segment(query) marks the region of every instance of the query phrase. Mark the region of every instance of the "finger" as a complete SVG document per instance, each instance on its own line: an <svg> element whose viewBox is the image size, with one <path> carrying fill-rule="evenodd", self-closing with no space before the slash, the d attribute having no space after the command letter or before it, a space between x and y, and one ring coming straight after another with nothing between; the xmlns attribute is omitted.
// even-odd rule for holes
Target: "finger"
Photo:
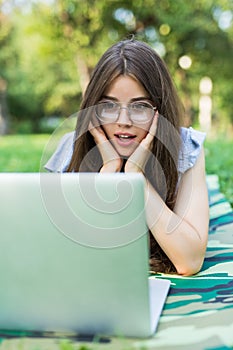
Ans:
<svg viewBox="0 0 233 350"><path fill-rule="evenodd" d="M88 129L90 133L94 136L94 135L96 132L96 128L93 124L92 121L90 121Z"/></svg>
<svg viewBox="0 0 233 350"><path fill-rule="evenodd" d="M100 123L98 119L95 115L94 113L91 118L90 124L91 123L93 127L99 127L100 125Z"/></svg>
<svg viewBox="0 0 233 350"><path fill-rule="evenodd" d="M92 121L91 122L90 120L88 129L89 131L92 130L94 127Z"/></svg>
<svg viewBox="0 0 233 350"><path fill-rule="evenodd" d="M149 130L147 135L146 136L142 141L141 143L146 149L150 149L151 146L154 138L156 134L158 122L158 115L156 112L156 115L154 117Z"/></svg>
<svg viewBox="0 0 233 350"><path fill-rule="evenodd" d="M97 130L101 133L103 134L103 130L99 123L98 119L95 117L93 117L89 123L89 131L92 133L96 131Z"/></svg>
<svg viewBox="0 0 233 350"><path fill-rule="evenodd" d="M93 126L92 122L90 122L89 125L89 131L93 137L97 145L98 144L99 144L103 142L107 141L106 135L105 134L101 127L97 127Z"/></svg>
<svg viewBox="0 0 233 350"><path fill-rule="evenodd" d="M153 138L156 134L158 122L159 114L157 110L156 112L153 119L152 123L149 130L149 134L153 136Z"/></svg>
<svg viewBox="0 0 233 350"><path fill-rule="evenodd" d="M148 133L142 142L141 142L145 148L150 149L153 140L156 134L158 122L159 115L158 112L156 112L149 130Z"/></svg>

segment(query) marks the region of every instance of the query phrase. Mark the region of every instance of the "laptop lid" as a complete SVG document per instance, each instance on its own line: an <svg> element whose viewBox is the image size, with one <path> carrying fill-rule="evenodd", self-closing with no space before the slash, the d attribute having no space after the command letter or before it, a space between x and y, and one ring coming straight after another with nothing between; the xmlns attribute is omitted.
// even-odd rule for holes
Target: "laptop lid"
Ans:
<svg viewBox="0 0 233 350"><path fill-rule="evenodd" d="M1 227L0 244L1 248L0 261L0 274L1 278L0 293L0 329L9 329L51 331L72 331L85 334L99 334L144 337L149 335L153 332L151 320L149 287L148 280L148 239L144 208L144 180L140 174L105 174L85 173L77 174L15 173L8 174L0 173L0 217ZM156 314L161 313L162 302Z"/></svg>

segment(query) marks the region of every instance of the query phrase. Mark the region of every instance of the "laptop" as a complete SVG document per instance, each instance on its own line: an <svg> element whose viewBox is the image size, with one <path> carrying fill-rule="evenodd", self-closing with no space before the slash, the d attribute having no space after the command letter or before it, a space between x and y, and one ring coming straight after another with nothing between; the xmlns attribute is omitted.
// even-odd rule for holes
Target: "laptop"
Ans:
<svg viewBox="0 0 233 350"><path fill-rule="evenodd" d="M78 173L0 173L0 220L1 226L0 245L1 249L0 260L0 329L9 330L60 332L75 332L80 334L118 336L144 338L154 334L170 287L170 281L163 279L149 278L148 251L148 236L144 208L144 180L142 175L134 173L128 174L118 173L112 174Z"/></svg>

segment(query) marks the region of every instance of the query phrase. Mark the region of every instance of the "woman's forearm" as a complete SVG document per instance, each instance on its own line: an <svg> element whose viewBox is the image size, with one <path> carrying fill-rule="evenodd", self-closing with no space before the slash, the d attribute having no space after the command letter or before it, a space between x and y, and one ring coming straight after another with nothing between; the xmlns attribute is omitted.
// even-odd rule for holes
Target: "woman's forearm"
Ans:
<svg viewBox="0 0 233 350"><path fill-rule="evenodd" d="M150 181L146 181L145 194L145 205L147 224L151 232L158 243L172 262L176 268L178 273L184 275L191 275L199 271L202 265L206 248L206 239L207 235L204 233L200 233L191 223L186 221L185 214L183 217L170 210L149 182Z"/></svg>

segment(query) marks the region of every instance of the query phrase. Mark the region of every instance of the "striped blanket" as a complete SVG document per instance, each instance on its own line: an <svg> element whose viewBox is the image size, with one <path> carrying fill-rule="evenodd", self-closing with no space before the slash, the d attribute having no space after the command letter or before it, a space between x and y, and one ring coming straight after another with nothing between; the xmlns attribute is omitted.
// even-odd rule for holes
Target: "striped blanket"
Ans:
<svg viewBox="0 0 233 350"><path fill-rule="evenodd" d="M159 277L171 279L172 285L155 337L144 344L153 349L169 349L186 350L190 349L214 350L233 349L233 212L231 207L219 190L218 180L217 176L212 175L207 177L209 191L210 213L210 221L208 247L203 267L200 273L192 277L164 276Z"/></svg>

